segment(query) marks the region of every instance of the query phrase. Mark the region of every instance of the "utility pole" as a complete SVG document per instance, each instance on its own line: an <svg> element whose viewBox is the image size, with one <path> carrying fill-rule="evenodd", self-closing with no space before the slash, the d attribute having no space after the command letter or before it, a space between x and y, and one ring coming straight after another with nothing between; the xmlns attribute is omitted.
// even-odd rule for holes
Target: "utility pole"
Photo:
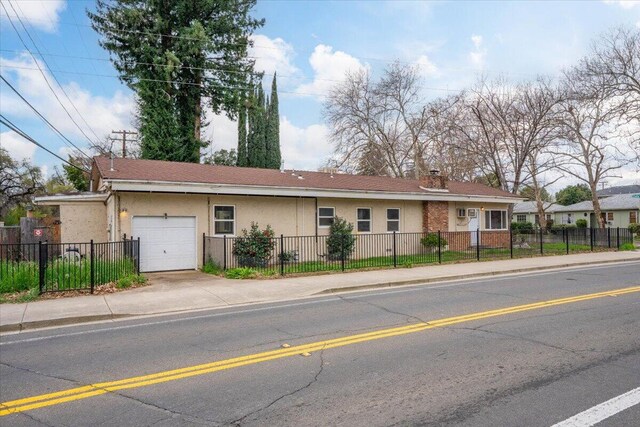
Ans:
<svg viewBox="0 0 640 427"><path fill-rule="evenodd" d="M112 134L121 135L122 135L122 157L126 159L126 151L127 135L132 136L136 135L137 137L138 133L133 131L122 130L116 131L117 130L112 130Z"/></svg>

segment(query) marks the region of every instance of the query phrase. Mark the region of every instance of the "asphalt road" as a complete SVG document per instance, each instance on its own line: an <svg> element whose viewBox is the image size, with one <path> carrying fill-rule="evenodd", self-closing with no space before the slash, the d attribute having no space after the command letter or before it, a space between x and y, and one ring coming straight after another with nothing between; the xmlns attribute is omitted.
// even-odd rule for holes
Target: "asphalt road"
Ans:
<svg viewBox="0 0 640 427"><path fill-rule="evenodd" d="M391 426L395 425L551 426L640 386L640 289L625 293L612 291L640 285L640 262L614 265L335 295L281 303L43 330L0 337L0 401L20 410L0 417L0 426L39 426L307 425ZM603 426L638 426L640 418L640 405L635 404L602 421ZM588 298L569 298L605 292ZM326 279L340 280L339 274ZM71 389L67 394L51 394ZM474 317L459 317L478 312Z"/></svg>

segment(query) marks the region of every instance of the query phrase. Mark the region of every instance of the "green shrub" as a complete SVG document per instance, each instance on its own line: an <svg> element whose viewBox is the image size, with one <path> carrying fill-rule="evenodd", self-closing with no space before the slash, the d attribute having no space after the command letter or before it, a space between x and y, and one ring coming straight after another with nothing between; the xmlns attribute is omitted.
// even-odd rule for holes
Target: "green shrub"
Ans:
<svg viewBox="0 0 640 427"><path fill-rule="evenodd" d="M636 237L640 237L640 223L636 223L634 224L630 224L628 228L629 229L631 233L636 235Z"/></svg>
<svg viewBox="0 0 640 427"><path fill-rule="evenodd" d="M336 216L330 227L329 234L327 241L327 256L329 260L348 260L355 248L355 243L356 239L353 235L353 225L342 218Z"/></svg>
<svg viewBox="0 0 640 427"><path fill-rule="evenodd" d="M619 249L621 251L631 251L635 250L635 245L632 243L625 243L621 245Z"/></svg>
<svg viewBox="0 0 640 427"><path fill-rule="evenodd" d="M525 234L530 233L533 231L534 227L532 223L530 222L512 222L511 225L511 229L515 235L521 233Z"/></svg>
<svg viewBox="0 0 640 427"><path fill-rule="evenodd" d="M210 258L209 258L206 263L202 267L201 271L207 274L218 275L222 274L222 268Z"/></svg>
<svg viewBox="0 0 640 427"><path fill-rule="evenodd" d="M285 251L279 254L278 255L278 260L284 262L284 263L296 261L297 256L297 252L294 250L290 250L292 251Z"/></svg>
<svg viewBox="0 0 640 427"><path fill-rule="evenodd" d="M255 278L257 274L257 271L251 268L245 267L240 267L238 268L230 269L225 272L225 277L229 279L246 279Z"/></svg>
<svg viewBox="0 0 640 427"><path fill-rule="evenodd" d="M420 242L426 249L433 250L439 246L443 248L447 245L447 241L443 238L438 236L438 233L428 233L425 237L421 238Z"/></svg>
<svg viewBox="0 0 640 427"><path fill-rule="evenodd" d="M265 267L271 258L276 242L274 238L274 232L268 224L264 230L260 230L258 223L252 222L250 230L242 229L242 236L235 239L232 252L237 258L240 266L245 267Z"/></svg>
<svg viewBox="0 0 640 427"><path fill-rule="evenodd" d="M575 224L577 228L587 228L587 226L588 224L586 219L577 219Z"/></svg>
<svg viewBox="0 0 640 427"><path fill-rule="evenodd" d="M117 280L116 284L116 288L121 289L126 289L132 286L134 282L132 277L130 276L124 276Z"/></svg>

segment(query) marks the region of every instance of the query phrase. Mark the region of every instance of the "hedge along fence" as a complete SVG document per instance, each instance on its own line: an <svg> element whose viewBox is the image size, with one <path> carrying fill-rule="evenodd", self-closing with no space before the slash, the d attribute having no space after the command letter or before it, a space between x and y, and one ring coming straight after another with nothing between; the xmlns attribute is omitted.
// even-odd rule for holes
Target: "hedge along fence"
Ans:
<svg viewBox="0 0 640 427"><path fill-rule="evenodd" d="M225 270L243 267L248 267L266 274L288 274L383 267L406 267L415 265L448 262L514 258L547 255L555 255L600 250L616 250L626 243L633 243L632 233L626 229L605 229L512 230L496 231L486 231L482 230L458 232L362 234L308 236L273 236L273 232L236 237L203 236L203 264L212 263Z"/></svg>
<svg viewBox="0 0 640 427"><path fill-rule="evenodd" d="M22 291L37 288L40 293L46 292L76 290L88 290L92 293L96 285L117 281L121 277L132 274L139 274L140 239L115 242L95 243L52 243L41 242L37 244L0 244L0 293Z"/></svg>

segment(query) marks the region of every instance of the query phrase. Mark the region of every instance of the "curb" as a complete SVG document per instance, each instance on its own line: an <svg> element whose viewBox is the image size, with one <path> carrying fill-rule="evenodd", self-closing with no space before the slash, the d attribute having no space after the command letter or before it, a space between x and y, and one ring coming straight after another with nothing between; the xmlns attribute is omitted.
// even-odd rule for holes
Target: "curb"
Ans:
<svg viewBox="0 0 640 427"><path fill-rule="evenodd" d="M127 314L109 314L107 315L92 315L71 317L37 321L13 324L0 325L0 333L9 332L19 332L34 329L38 329L47 327L60 326L79 324L97 321L112 320L134 316Z"/></svg>
<svg viewBox="0 0 640 427"><path fill-rule="evenodd" d="M508 270L495 271L491 272L465 274L418 279L413 279L402 281L385 282L347 287L325 289L312 295L323 295L379 288L403 286L448 281L452 281L480 277L488 277L507 274L558 269L588 265L595 265L626 262L635 262L640 261L640 257L628 259L599 261L595 263L591 262L570 263L544 267L531 267Z"/></svg>
<svg viewBox="0 0 640 427"><path fill-rule="evenodd" d="M387 282L374 283L337 288L330 288L313 294L308 297L375 289L442 282L468 279L482 277L488 277L509 274L551 270L590 265L596 265L616 263L635 262L640 261L640 257L627 259L599 261L595 263L591 262L568 263L545 267L530 267L480 273L461 274L455 275ZM17 332L48 327L63 326L108 320L112 320L149 315L158 315L184 313L192 310L169 310L153 313L91 315L62 318L12 324L0 325L0 333L11 332ZM248 305L275 302L282 302L283 300L275 301L256 301ZM204 307L197 310L205 310L220 307ZM234 304L224 308L232 307L236 305L246 305L248 304Z"/></svg>

